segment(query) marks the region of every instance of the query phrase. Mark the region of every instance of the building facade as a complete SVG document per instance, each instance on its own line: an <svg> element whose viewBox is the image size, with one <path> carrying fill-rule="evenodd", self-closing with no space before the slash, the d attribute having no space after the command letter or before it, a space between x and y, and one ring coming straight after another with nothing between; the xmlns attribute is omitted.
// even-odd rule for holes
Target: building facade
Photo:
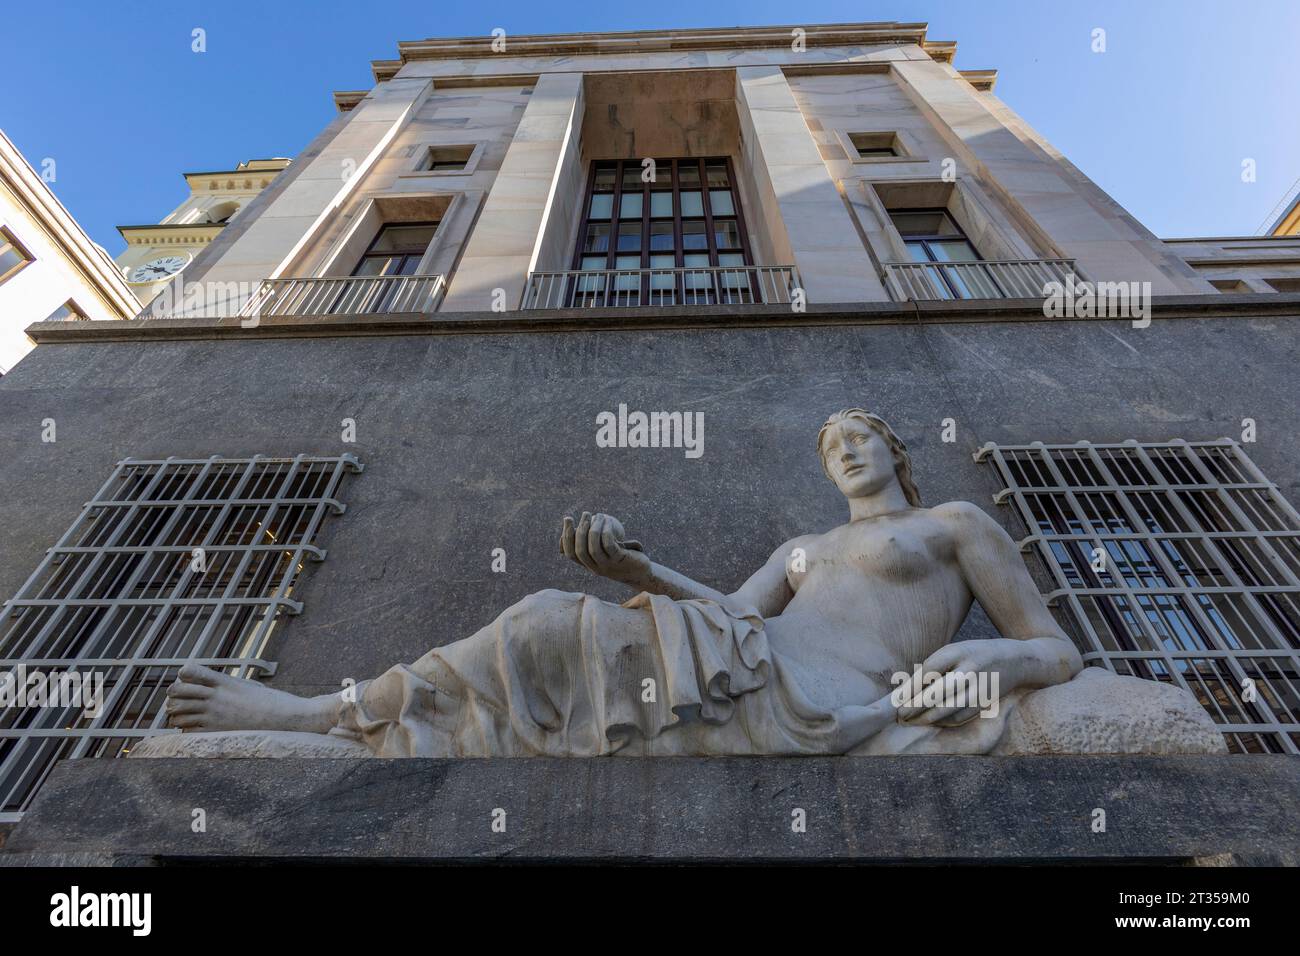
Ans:
<svg viewBox="0 0 1300 956"><path fill-rule="evenodd" d="M30 853L66 822L57 809L73 784L66 757L118 756L163 727L162 694L183 661L200 661L298 693L327 693L470 633L524 595L549 587L627 598L556 556L560 517L589 509L618 514L660 560L730 591L796 532L839 522L842 505L820 472L813 440L828 413L856 405L879 412L909 444L924 501L974 500L1005 525L1087 664L1183 687L1200 700L1241 762L1300 753L1300 422L1293 377L1300 301L1281 280L1300 272L1300 238L1158 239L995 98L993 72L956 70L954 44L930 41L922 24L880 24L425 40L399 44L399 58L374 63L375 87L336 95L338 118L208 243L143 318L110 330L42 323L30 331L42 347L2 384L5 485L31 491L0 500L0 589L11 597L0 661L106 671L108 696L97 714L11 714L0 738L0 809L20 825L15 841ZM632 410L704 413L700 455L675 447L606 447L596 440L598 416ZM1061 856L1191 857L1265 847L1267 839L1236 821L1215 832L1106 850L1060 847ZM112 768L122 787L166 769L124 760ZM509 789L514 770L484 768L481 786ZM978 610L964 625L968 637L991 632ZM58 441L41 441L44 419L58 422Z"/></svg>
<svg viewBox="0 0 1300 956"><path fill-rule="evenodd" d="M37 173L7 137L0 131L0 376L6 373L36 345L24 331L31 323L49 320L99 320L132 318L139 306L105 251L90 239L53 194L42 175Z"/></svg>

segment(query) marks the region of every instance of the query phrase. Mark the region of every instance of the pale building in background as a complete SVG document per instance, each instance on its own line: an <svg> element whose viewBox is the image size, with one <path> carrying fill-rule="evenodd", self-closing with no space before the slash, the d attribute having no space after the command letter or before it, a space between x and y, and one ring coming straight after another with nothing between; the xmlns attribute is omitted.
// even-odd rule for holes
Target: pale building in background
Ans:
<svg viewBox="0 0 1300 956"><path fill-rule="evenodd" d="M140 304L148 305L164 285L179 275L209 242L292 161L284 157L244 161L233 169L184 173L191 194L158 224L118 226L128 247L116 257L116 261Z"/></svg>
<svg viewBox="0 0 1300 956"><path fill-rule="evenodd" d="M1291 236L1300 235L1300 190L1291 200L1284 212L1279 216L1269 229L1270 234L1274 236Z"/></svg>
<svg viewBox="0 0 1300 956"><path fill-rule="evenodd" d="M85 233L11 141L0 130L0 364L0 375L7 372L36 345L23 330L30 324L44 320L71 319L111 320L133 318L138 310L136 300L107 253Z"/></svg>

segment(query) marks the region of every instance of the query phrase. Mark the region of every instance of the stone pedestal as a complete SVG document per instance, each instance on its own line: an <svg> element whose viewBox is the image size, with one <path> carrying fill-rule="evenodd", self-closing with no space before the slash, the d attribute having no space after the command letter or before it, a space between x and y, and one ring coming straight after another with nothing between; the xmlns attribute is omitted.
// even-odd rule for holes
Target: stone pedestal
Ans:
<svg viewBox="0 0 1300 956"><path fill-rule="evenodd" d="M442 760L406 759L84 760L61 763L0 854L4 864L147 864L198 859L365 862L370 861L931 862L1189 862L1300 864L1300 762L1284 756L1040 757L731 758ZM206 832L192 830L196 809L204 810ZM1105 810L1105 832L1094 832L1097 809Z"/></svg>

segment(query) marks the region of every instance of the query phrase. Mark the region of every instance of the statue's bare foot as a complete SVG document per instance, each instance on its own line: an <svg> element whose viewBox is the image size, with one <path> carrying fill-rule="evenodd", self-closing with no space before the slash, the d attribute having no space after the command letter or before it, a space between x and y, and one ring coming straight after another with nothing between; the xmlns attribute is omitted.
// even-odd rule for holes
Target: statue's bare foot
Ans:
<svg viewBox="0 0 1300 956"><path fill-rule="evenodd" d="M166 705L169 726L186 731L270 730L326 733L334 726L339 700L338 695L304 698L271 688L252 680L233 677L197 664L186 664L180 671L177 681L168 689Z"/></svg>

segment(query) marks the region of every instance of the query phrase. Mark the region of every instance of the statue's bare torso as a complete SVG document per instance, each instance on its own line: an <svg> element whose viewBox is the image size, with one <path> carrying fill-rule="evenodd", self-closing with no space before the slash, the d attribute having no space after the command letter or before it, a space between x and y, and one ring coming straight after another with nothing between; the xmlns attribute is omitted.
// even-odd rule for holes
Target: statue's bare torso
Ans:
<svg viewBox="0 0 1300 956"><path fill-rule="evenodd" d="M873 702L890 691L892 674L908 670L953 639L970 609L973 597L957 562L954 521L947 505L931 509L921 508L845 524L823 534L798 537L783 546L786 581L793 595L779 615L767 618L766 629L771 646L791 665L813 697L828 708Z"/></svg>

